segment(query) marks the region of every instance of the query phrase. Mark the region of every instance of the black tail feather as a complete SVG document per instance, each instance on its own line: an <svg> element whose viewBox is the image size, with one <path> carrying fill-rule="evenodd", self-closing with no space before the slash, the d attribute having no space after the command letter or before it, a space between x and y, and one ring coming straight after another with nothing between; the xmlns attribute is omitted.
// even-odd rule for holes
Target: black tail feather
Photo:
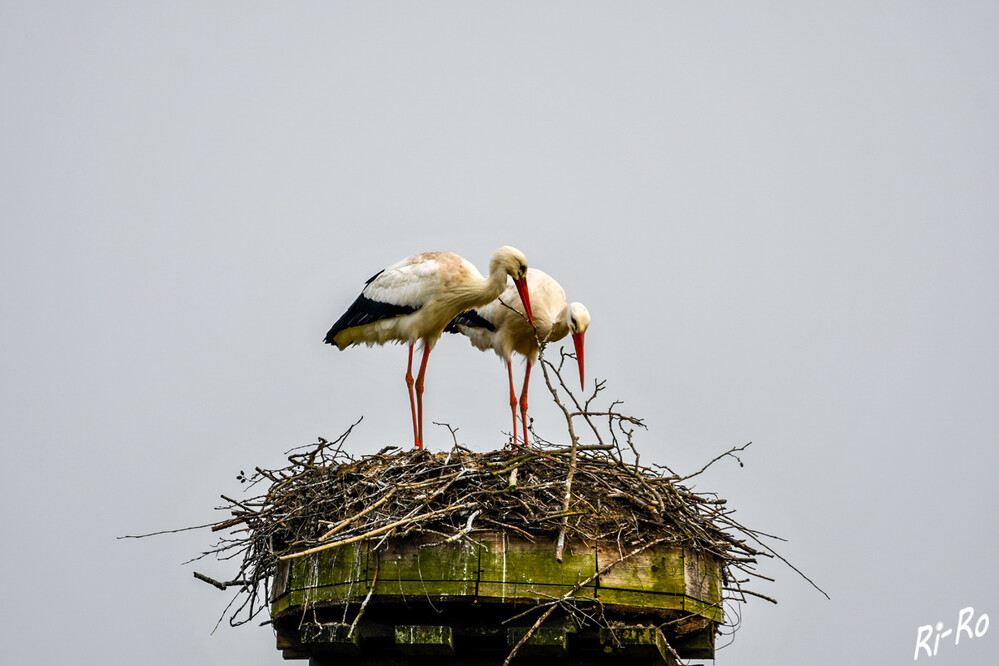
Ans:
<svg viewBox="0 0 999 666"><path fill-rule="evenodd" d="M401 316L415 312L418 308L412 306L391 304L368 299L362 293L330 329L325 338L325 342L329 344L336 344L335 336L343 330L372 323L381 320Z"/></svg>

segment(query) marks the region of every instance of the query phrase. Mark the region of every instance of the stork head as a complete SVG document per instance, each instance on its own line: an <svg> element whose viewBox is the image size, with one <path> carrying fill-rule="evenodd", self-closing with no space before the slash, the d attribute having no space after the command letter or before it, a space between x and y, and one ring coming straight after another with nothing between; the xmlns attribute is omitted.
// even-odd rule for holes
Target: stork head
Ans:
<svg viewBox="0 0 999 666"><path fill-rule="evenodd" d="M534 322L526 276L528 270L526 257L522 252L510 246L503 246L495 252L490 263L490 275L499 270L503 271L513 279L522 302L528 319L533 326Z"/></svg>
<svg viewBox="0 0 999 666"><path fill-rule="evenodd" d="M573 340L579 372L581 388L585 388L584 373L584 335L590 323L590 315L587 309L580 302L573 302L566 309L566 321Z"/></svg>

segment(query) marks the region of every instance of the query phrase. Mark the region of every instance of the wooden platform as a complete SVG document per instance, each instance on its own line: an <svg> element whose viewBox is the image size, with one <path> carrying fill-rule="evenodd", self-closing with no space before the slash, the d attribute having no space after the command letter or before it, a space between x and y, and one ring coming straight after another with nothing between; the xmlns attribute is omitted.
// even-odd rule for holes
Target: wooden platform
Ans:
<svg viewBox="0 0 999 666"><path fill-rule="evenodd" d="M555 561L553 540L541 537L534 543L515 533L497 532L475 536L479 544L459 543L436 545L424 538L387 543L375 553L369 543L353 544L282 562L276 571L272 601L272 615L285 659L313 658L313 664L406 664L433 657L435 664L499 664L539 616L539 610L511 619L538 604L562 596L622 555L615 543L570 544L561 563ZM673 663L673 649L682 658L713 658L715 628L723 621L720 563L696 552L654 546L603 573L572 595L588 613L603 613L605 627L594 623L580 627L562 612L554 612L518 653L516 664L542 658L546 664L601 663ZM372 595L353 633L349 628L370 591Z"/></svg>

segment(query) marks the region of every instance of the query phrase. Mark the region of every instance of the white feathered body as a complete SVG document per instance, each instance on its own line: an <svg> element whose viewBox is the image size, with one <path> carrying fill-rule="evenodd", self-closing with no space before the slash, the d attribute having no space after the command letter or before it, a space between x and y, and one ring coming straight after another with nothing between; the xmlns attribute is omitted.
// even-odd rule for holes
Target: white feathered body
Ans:
<svg viewBox="0 0 999 666"><path fill-rule="evenodd" d="M371 278L355 301L328 333L326 341L342 349L357 344L380 345L390 341L411 344L420 341L431 349L447 325L458 313L487 304L501 294L506 286L508 276L499 251L492 259L489 278L484 278L475 265L458 255L450 252L436 251L413 255L386 268ZM519 301L515 287L514 298Z"/></svg>

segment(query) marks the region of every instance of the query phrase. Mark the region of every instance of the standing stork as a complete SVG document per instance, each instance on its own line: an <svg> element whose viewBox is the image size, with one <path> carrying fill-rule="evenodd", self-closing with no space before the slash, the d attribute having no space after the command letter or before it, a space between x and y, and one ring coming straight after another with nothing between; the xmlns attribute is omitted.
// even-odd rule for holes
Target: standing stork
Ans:
<svg viewBox="0 0 999 666"><path fill-rule="evenodd" d="M523 386L519 402L523 427L523 442L527 445L527 429L528 387L531 370L539 355L539 342L561 340L571 332L575 349L579 372L581 388L584 384L584 334L590 322L590 316L586 308L580 303L567 304L564 290L558 282L542 271L534 268L527 270L526 280L533 300L533 317L529 318L515 300L516 292L511 284L498 299L486 305L458 315L446 329L450 332L459 332L467 336L475 347L484 351L491 349L506 361L510 391L510 403L513 420L513 445L517 448L517 398L514 390L511 357L514 351L526 357L526 367Z"/></svg>
<svg viewBox="0 0 999 666"><path fill-rule="evenodd" d="M507 286L507 275L512 278L527 317L534 321L526 278L527 264L523 253L513 247L505 246L495 252L490 261L488 278L484 278L474 265L460 256L449 252L428 252L410 256L377 273L368 280L360 295L327 333L324 341L343 350L348 346L364 343L369 346L389 342L408 343L409 359L406 378L410 398L416 448L423 449L422 398L428 356L445 328L454 317L464 311L487 304L497 298ZM423 352L419 373L415 381L416 395L414 402L413 349L417 341L422 342Z"/></svg>

